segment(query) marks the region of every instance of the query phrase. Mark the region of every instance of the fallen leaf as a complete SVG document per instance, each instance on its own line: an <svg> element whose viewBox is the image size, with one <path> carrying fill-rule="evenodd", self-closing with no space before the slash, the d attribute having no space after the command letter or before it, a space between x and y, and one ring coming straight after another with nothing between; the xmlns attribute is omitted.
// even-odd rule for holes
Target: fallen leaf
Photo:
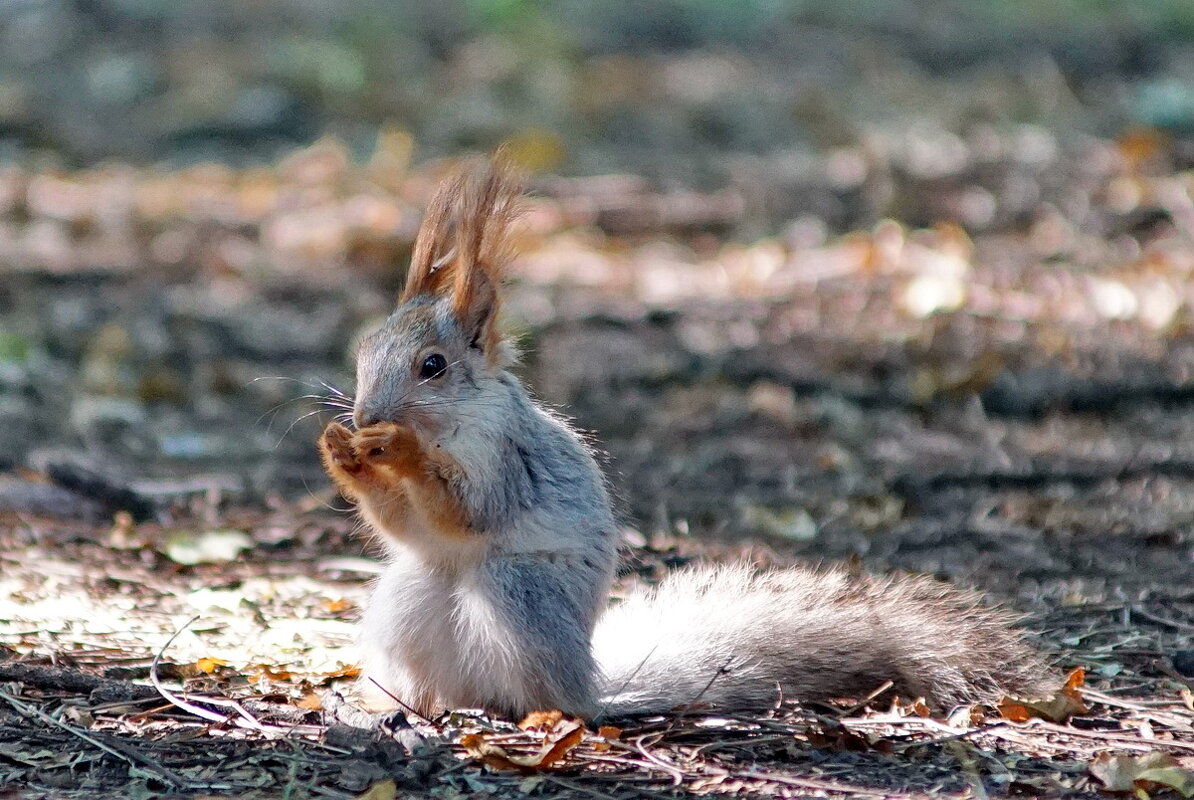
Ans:
<svg viewBox="0 0 1194 800"><path fill-rule="evenodd" d="M463 737L460 743L469 755L493 769L518 771L527 774L548 769L578 745L584 738L584 726L578 722L572 722L565 731L553 741L546 743L538 754L530 756L512 756L502 747L489 741L483 734L470 734Z"/></svg>
<svg viewBox="0 0 1194 800"><path fill-rule="evenodd" d="M1086 713L1089 709L1081 695L1081 687L1084 683L1085 670L1080 667L1070 672L1063 686L1049 698L1025 700L1008 697L1002 698L997 705L997 710L1000 716L1014 722L1025 722L1032 718L1039 718L1058 723L1064 723L1077 714Z"/></svg>
<svg viewBox="0 0 1194 800"><path fill-rule="evenodd" d="M897 697L895 703L902 713L918 716L924 718L930 717L933 714L923 698L918 697L914 700L906 702Z"/></svg>
<svg viewBox="0 0 1194 800"><path fill-rule="evenodd" d="M394 800L397 796L397 788L394 780L386 780L372 785L363 793L357 796L354 800Z"/></svg>
<svg viewBox="0 0 1194 800"><path fill-rule="evenodd" d="M262 663L248 665L244 670L248 673L253 681L257 681L263 679L274 681L289 681L295 677L293 673L283 668Z"/></svg>
<svg viewBox="0 0 1194 800"><path fill-rule="evenodd" d="M342 664L339 668L334 670L317 674L312 678L318 678L317 683L321 685L342 679L354 679L360 676L361 670L359 666L355 664L346 665Z"/></svg>
<svg viewBox="0 0 1194 800"><path fill-rule="evenodd" d="M190 566L205 563L225 563L233 560L243 551L252 546L252 540L244 531L234 530L214 530L196 534L189 531L175 531L168 536L165 543L164 552L166 556L176 563Z"/></svg>
<svg viewBox="0 0 1194 800"><path fill-rule="evenodd" d="M200 657L195 664L198 671L207 674L211 674L215 672L217 668L228 666L229 662L222 659L211 657Z"/></svg>
<svg viewBox="0 0 1194 800"><path fill-rule="evenodd" d="M610 750L611 746L610 742L619 738L623 730L615 726L605 725L598 728L597 734L601 741L593 742L593 748L601 753Z"/></svg>
<svg viewBox="0 0 1194 800"><path fill-rule="evenodd" d="M545 710L543 711L533 711L526 715L523 720L518 723L518 727L523 730L552 730L564 717L563 712L558 710Z"/></svg>
<svg viewBox="0 0 1194 800"><path fill-rule="evenodd" d="M791 541L812 541L816 536L819 527L807 510L797 507L774 509L758 505L746 505L741 510L743 522L746 526L772 536Z"/></svg>
<svg viewBox="0 0 1194 800"><path fill-rule="evenodd" d="M1089 771L1110 792L1126 792L1147 793L1161 787L1172 789L1187 798L1194 796L1194 773L1181 767L1178 761L1166 753L1153 752L1142 756L1117 756L1106 753L1099 754L1090 765Z"/></svg>
<svg viewBox="0 0 1194 800"><path fill-rule="evenodd" d="M322 710L322 699L316 692L309 692L297 701L296 705L301 708L309 710Z"/></svg>
<svg viewBox="0 0 1194 800"><path fill-rule="evenodd" d="M354 609L355 605L352 601L344 598L338 599L326 599L321 602L323 610L329 613L338 614Z"/></svg>

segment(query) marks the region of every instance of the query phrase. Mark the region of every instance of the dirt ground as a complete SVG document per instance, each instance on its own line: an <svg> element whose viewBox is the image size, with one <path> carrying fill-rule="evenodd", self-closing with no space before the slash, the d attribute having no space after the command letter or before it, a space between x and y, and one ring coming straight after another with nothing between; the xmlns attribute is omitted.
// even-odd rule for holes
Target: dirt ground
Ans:
<svg viewBox="0 0 1194 800"><path fill-rule="evenodd" d="M728 231L749 209L726 195L654 195L624 178L535 183L509 303L510 324L527 352L520 372L544 400L567 411L602 447L625 527L624 579L653 579L689 561L746 558L765 564L854 562L871 572L927 572L1016 608L1059 675L1084 667L1083 709L1020 723L990 708L925 718L912 706L777 707L771 715L634 720L578 738L564 721L544 735L462 711L434 721L369 715L353 706L353 626L376 568L373 550L319 470L312 446L334 389L351 390L351 341L385 313L436 166L385 184L326 142L269 171L193 170L158 176L117 167L72 174L9 171L0 352L0 776L2 791L18 797L360 797L731 795L865 797L1101 796L1110 788L1189 792L1194 754L1194 538L1193 174L1161 139L1056 144L1049 168L1065 176L1066 195L973 240L952 224L913 231L893 222L834 238L807 219L772 237L742 244ZM1019 165L1013 134L1000 161L930 194L1006 184ZM518 771L496 754L536 754L544 741L560 743L561 760ZM1139 776L1150 753L1173 757Z"/></svg>

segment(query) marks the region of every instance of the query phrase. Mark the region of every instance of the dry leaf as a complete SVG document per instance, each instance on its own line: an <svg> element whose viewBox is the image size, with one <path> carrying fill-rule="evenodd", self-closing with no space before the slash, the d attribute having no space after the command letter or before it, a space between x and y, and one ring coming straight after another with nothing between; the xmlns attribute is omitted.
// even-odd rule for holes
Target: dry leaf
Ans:
<svg viewBox="0 0 1194 800"><path fill-rule="evenodd" d="M256 681L264 679L274 681L288 681L294 678L294 674L285 669L271 665L258 663L247 666L245 671L250 675L251 680Z"/></svg>
<svg viewBox="0 0 1194 800"><path fill-rule="evenodd" d="M843 752L869 752L874 751L887 753L891 751L891 743L881 737L852 731L840 725L827 726L822 730L809 730L806 735L809 743L819 749Z"/></svg>
<svg viewBox="0 0 1194 800"><path fill-rule="evenodd" d="M564 717L563 712L558 710L544 710L542 711L533 711L527 714L522 721L518 722L518 727L523 730L552 730Z"/></svg>
<svg viewBox="0 0 1194 800"><path fill-rule="evenodd" d="M394 800L397 796L397 790L395 780L386 780L372 785L363 793L357 796L354 800Z"/></svg>
<svg viewBox="0 0 1194 800"><path fill-rule="evenodd" d="M605 725L598 728L597 734L601 741L593 742L593 748L600 752L605 752L611 749L610 741L618 739L622 733L622 729L615 726Z"/></svg>
<svg viewBox="0 0 1194 800"><path fill-rule="evenodd" d="M167 536L163 551L166 556L176 563L190 566L207 563L223 563L235 560L241 552L253 546L252 538L242 531L236 530L214 530L196 533L185 531L174 531Z"/></svg>
<svg viewBox="0 0 1194 800"><path fill-rule="evenodd" d="M339 599L326 599L322 601L321 606L325 612L336 614L345 612L354 609L354 604L350 599L341 598Z"/></svg>
<svg viewBox="0 0 1194 800"><path fill-rule="evenodd" d="M919 698L906 705L905 709L915 715L924 718L930 717L932 712L925 702L923 698Z"/></svg>
<svg viewBox="0 0 1194 800"><path fill-rule="evenodd" d="M1181 767L1176 759L1165 753L1154 752L1141 756L1115 756L1107 753L1099 754L1090 765L1089 771L1110 792L1149 792L1161 787L1172 789L1187 798L1194 796L1194 773Z"/></svg>
<svg viewBox="0 0 1194 800"><path fill-rule="evenodd" d="M339 668L328 672L321 673L310 677L319 679L315 682L320 685L327 684L340 679L354 679L360 676L361 670L359 666L355 664L346 665L342 664Z"/></svg>
<svg viewBox="0 0 1194 800"><path fill-rule="evenodd" d="M493 769L504 770L513 770L528 774L548 769L579 744L584 738L584 727L578 723L571 723L575 727L570 727L552 742L546 743L539 753L532 756L511 756L504 748L489 741L482 734L470 734L463 737L460 742L468 754Z"/></svg>
<svg viewBox="0 0 1194 800"><path fill-rule="evenodd" d="M205 674L212 674L220 667L225 667L229 665L228 661L222 659L211 657L200 657L196 663L196 669Z"/></svg>
<svg viewBox="0 0 1194 800"><path fill-rule="evenodd" d="M300 708L311 710L320 710L323 708L322 703L322 699L316 692L309 692L300 699L296 704Z"/></svg>
<svg viewBox="0 0 1194 800"><path fill-rule="evenodd" d="M1080 689L1084 682L1084 669L1080 667L1073 670L1068 676L1063 686L1050 697L1036 700L1027 700L1004 697L997 705L997 711L1002 718L1017 722L1025 722L1034 717L1058 723L1064 723L1074 715L1086 713L1089 709L1082 698Z"/></svg>

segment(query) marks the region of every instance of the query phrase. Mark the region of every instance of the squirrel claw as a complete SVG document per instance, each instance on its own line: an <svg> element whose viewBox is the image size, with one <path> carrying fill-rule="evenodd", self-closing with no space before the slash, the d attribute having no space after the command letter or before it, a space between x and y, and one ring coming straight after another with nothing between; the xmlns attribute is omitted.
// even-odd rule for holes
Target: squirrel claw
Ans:
<svg viewBox="0 0 1194 800"><path fill-rule="evenodd" d="M320 439L320 445L330 463L350 474L359 471L362 465L352 445L353 434L344 426L336 422L332 422L327 425Z"/></svg>

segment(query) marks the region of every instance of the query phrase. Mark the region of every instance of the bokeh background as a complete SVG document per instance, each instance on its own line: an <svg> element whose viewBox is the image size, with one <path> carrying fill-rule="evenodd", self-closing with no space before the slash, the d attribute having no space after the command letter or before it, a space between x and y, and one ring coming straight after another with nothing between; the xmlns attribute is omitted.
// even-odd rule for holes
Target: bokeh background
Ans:
<svg viewBox="0 0 1194 800"><path fill-rule="evenodd" d="M531 203L510 308L510 326L530 353L524 373L548 401L570 408L607 446L632 526L777 533L816 549L843 518L847 552L870 545L824 493L858 495L901 518L900 481L950 458L958 469L1025 469L1037 450L1065 444L1070 458L1091 457L1068 433L1024 427L1026 443L1010 449L973 414L1040 419L1059 408L1120 408L1122 399L1182 396L1187 392L1194 130L1194 10L1184 1L826 2L676 0L665 2L205 2L11 0L0 25L0 463L42 482L39 504L97 520L126 505L144 519L198 495L251 503L327 493L310 444L325 418L318 395L351 390L352 341L387 312L429 192L454 157L505 145L530 174ZM927 432L907 427L908 415L928 415ZM12 503L32 503L22 482Z"/></svg>
<svg viewBox="0 0 1194 800"><path fill-rule="evenodd" d="M524 144L541 167L575 175L628 170L671 184L723 184L740 179L744 161L765 172L793 173L801 157L879 136L960 135L983 123L1035 123L1059 132L1113 135L1132 122L1188 132L1194 123L1194 100L1188 87L1194 12L1181 0L997 0L988 3L948 0L836 3L825 0L666 0L655 2L476 0L320 3L295 0L160 2L153 0L14 0L5 3L0 61L0 120L8 160L42 159L80 167L115 158L139 163L266 162L323 134L335 134L360 157L372 151L379 127L395 124L413 135L420 160L480 148L511 138Z"/></svg>

